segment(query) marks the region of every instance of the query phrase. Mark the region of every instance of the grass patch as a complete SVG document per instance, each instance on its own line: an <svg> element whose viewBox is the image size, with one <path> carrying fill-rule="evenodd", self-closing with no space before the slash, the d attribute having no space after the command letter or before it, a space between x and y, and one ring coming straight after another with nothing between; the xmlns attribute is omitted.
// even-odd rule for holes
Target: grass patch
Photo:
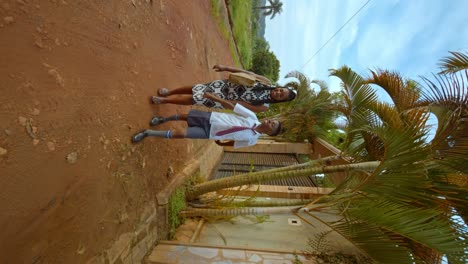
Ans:
<svg viewBox="0 0 468 264"><path fill-rule="evenodd" d="M178 187L172 194L169 201L169 208L168 213L170 230L169 231L169 239L173 239L177 228L182 224L183 224L185 220L184 218L180 218L178 214L182 210L186 208L185 189L185 187Z"/></svg>
<svg viewBox="0 0 468 264"><path fill-rule="evenodd" d="M188 179L186 180L185 184L177 188L171 195L168 205L169 230L169 239L174 239L174 236L178 227L185 222L185 218L179 216L179 212L186 208L186 190L192 186L199 184L203 181L199 171L193 175Z"/></svg>
<svg viewBox="0 0 468 264"><path fill-rule="evenodd" d="M221 15L220 9L225 7L220 2L225 0L210 0L210 4L211 8L210 12L212 17L215 19L217 26L221 34L229 44L229 49L232 57L234 61L235 66L239 67L241 64L236 50L235 43L232 41L228 27L230 25L226 25L224 18Z"/></svg>
<svg viewBox="0 0 468 264"><path fill-rule="evenodd" d="M252 66L253 41L252 34L252 1L236 0L231 0L229 7L231 15L233 26L232 31L238 47L243 64L245 69L250 69Z"/></svg>
<svg viewBox="0 0 468 264"><path fill-rule="evenodd" d="M227 27L224 22L223 18L221 16L220 12L220 8L222 8L221 4L220 6L220 1L222 0L212 0L210 1L211 5L211 15L215 20L217 23L219 29L223 37L229 40L229 31Z"/></svg>

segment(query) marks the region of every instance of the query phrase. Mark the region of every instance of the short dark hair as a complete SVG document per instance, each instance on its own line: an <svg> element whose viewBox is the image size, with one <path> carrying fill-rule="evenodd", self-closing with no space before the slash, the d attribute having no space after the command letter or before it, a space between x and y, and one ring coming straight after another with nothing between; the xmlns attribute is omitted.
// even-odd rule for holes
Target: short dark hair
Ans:
<svg viewBox="0 0 468 264"><path fill-rule="evenodd" d="M282 126L281 121L277 120L278 122L278 127L276 131L269 135L272 136L276 136L282 133L283 132L282 130Z"/></svg>

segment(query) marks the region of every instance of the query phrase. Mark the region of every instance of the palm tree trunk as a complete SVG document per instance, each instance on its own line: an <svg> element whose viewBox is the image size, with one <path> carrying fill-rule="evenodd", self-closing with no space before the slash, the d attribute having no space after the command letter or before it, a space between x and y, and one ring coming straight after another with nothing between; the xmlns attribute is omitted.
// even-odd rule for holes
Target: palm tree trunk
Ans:
<svg viewBox="0 0 468 264"><path fill-rule="evenodd" d="M264 174L276 173L284 171L293 170L297 170L306 168L310 168L315 166L320 165L328 161L332 161L336 160L340 158L341 157L337 155L335 156L330 156L322 158L299 164L292 165L273 169L265 170L257 172L250 173L250 176L253 177ZM194 199L190 199L188 200L192 200Z"/></svg>
<svg viewBox="0 0 468 264"><path fill-rule="evenodd" d="M270 173L279 172L284 171L301 169L309 167L313 167L317 165L321 165L324 162L337 160L341 157L337 155L338 156L330 156L322 158L299 164L292 165L284 167L282 167L274 169L265 170L253 173L251 174L257 175L255 174Z"/></svg>
<svg viewBox="0 0 468 264"><path fill-rule="evenodd" d="M259 9L270 9L274 7L272 6L259 6L255 8Z"/></svg>
<svg viewBox="0 0 468 264"><path fill-rule="evenodd" d="M367 162L351 164L317 167L305 169L300 169L288 171L272 172L265 171L254 173L250 173L233 176L226 178L209 181L195 186L187 191L187 199L192 200L202 194L222 189L244 185L270 181L274 180L305 176L309 176L311 175L343 171L352 170L373 170L381 163L378 161L373 161L371 162Z"/></svg>
<svg viewBox="0 0 468 264"><path fill-rule="evenodd" d="M222 200L213 202L202 200L200 204L191 204L191 206L199 208L214 206L231 207L270 207L293 206L297 206L301 205L303 206L312 200L291 199L283 200L254 200L248 199L244 201L241 201L229 199L224 199Z"/></svg>
<svg viewBox="0 0 468 264"><path fill-rule="evenodd" d="M181 211L178 216L186 217L207 216L227 216L250 215L262 215L279 214L283 214L290 213L291 211L299 209L301 207L252 207L248 208L240 208L218 209L192 209Z"/></svg>

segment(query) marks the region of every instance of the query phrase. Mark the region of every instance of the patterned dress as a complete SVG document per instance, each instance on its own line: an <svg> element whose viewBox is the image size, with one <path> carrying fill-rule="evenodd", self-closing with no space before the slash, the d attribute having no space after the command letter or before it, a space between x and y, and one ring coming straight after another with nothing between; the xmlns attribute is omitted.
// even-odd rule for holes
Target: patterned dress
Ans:
<svg viewBox="0 0 468 264"><path fill-rule="evenodd" d="M245 86L231 83L226 80L216 80L210 83L202 84L198 84L192 87L192 105L201 105L212 108L223 108L221 104L210 99L204 98L204 93L209 92L214 94L223 99L233 101L243 101L249 103L253 105L258 105L263 103L255 103L259 100L263 100L270 99L270 91L267 91L259 89L253 89L257 85L251 86ZM270 104L266 103L262 105L268 106Z"/></svg>

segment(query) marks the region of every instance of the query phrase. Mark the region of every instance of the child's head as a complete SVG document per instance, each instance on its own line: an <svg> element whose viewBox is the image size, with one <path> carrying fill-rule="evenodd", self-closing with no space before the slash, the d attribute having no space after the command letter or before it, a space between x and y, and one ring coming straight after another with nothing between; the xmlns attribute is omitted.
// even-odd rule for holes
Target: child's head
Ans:
<svg viewBox="0 0 468 264"><path fill-rule="evenodd" d="M276 136L282 132L282 126L280 121L275 119L264 119L261 124L260 126L262 127L262 132L267 134L270 136Z"/></svg>
<svg viewBox="0 0 468 264"><path fill-rule="evenodd" d="M294 100L297 96L297 92L293 87L289 87L271 86L258 83L254 86L253 90L256 91L262 92L266 91L270 94L269 98L258 99L254 99L249 102L254 105L258 105L268 103L277 103L286 102Z"/></svg>
<svg viewBox="0 0 468 264"><path fill-rule="evenodd" d="M271 97L274 101L275 102L284 102L291 101L295 99L297 94L297 91L289 87L278 87L271 91Z"/></svg>

